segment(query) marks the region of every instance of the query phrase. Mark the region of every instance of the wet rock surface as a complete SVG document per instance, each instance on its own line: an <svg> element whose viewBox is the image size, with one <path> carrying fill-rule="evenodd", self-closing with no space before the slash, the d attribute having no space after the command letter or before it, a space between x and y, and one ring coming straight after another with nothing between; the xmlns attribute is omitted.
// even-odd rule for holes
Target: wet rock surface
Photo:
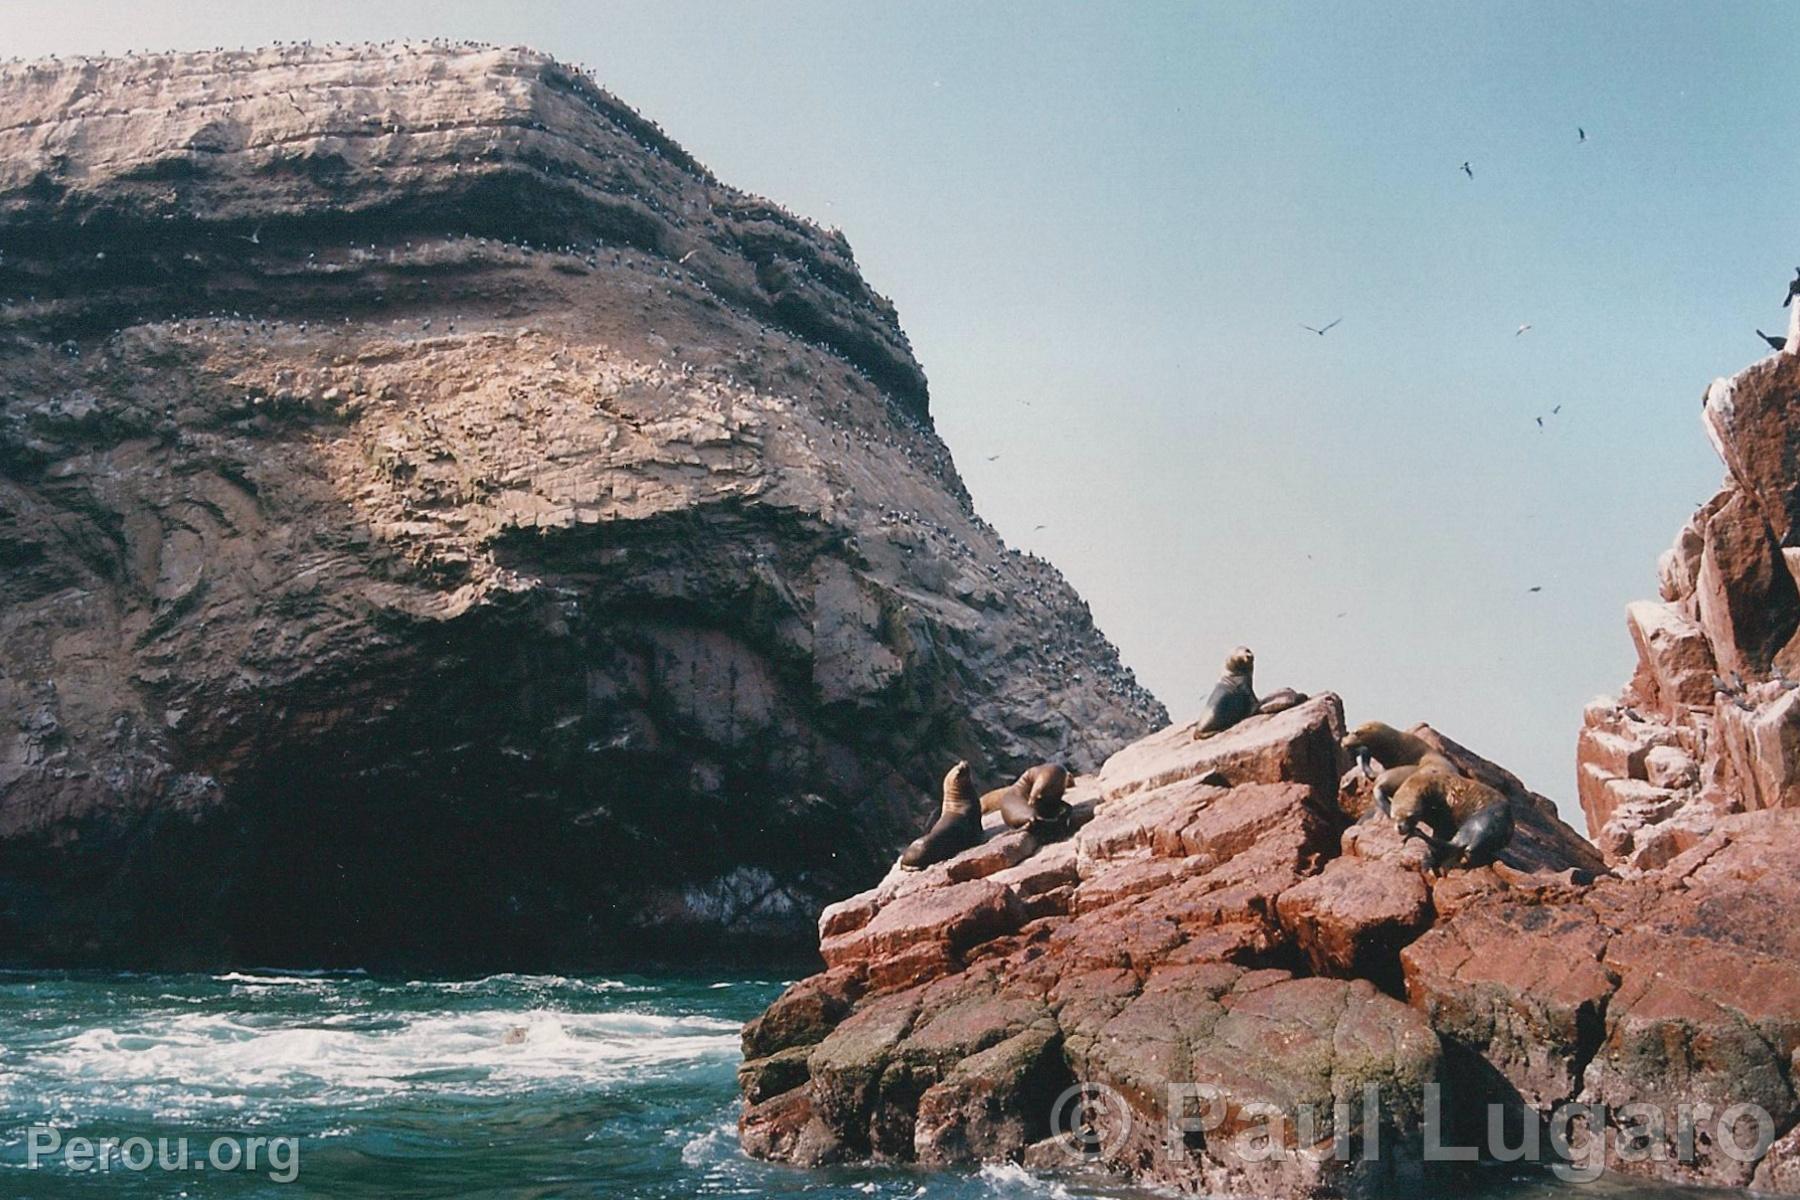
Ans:
<svg viewBox="0 0 1800 1200"><path fill-rule="evenodd" d="M1010 550L976 513L930 420L925 382L891 306L862 280L846 239L719 182L655 127L579 73L529 51L431 46L296 48L0 66L0 924L0 959L128 964L250 962L430 968L575 964L609 956L808 942L820 906L878 878L894 846L919 832L946 765L966 756L989 784L1045 759L1085 769L1165 719L1049 564Z"/></svg>

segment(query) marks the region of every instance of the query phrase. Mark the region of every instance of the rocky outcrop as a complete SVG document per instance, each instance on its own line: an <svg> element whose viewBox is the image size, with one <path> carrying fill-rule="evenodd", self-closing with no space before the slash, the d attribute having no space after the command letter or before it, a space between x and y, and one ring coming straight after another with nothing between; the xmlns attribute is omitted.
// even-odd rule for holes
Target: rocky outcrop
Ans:
<svg viewBox="0 0 1800 1200"><path fill-rule="evenodd" d="M1426 1084L1474 1095L1435 1028L1431 999L1408 992L1410 946L1489 904L1546 905L1546 897L1583 892L1601 866L1590 845L1557 819L1553 804L1510 783L1520 835L1500 867L1433 878L1423 872L1424 850L1384 823L1352 823L1368 801L1368 780L1345 769L1341 704L1329 694L1196 742L1192 724L1174 726L1123 749L1067 796L1086 819L1072 839L1043 846L993 825L987 843L919 873L894 872L875 888L826 909L819 926L826 971L796 985L744 1031L742 1142L751 1153L806 1164L872 1157L935 1164L1009 1157L1049 1169L1096 1161L1139 1178L1215 1194L1298 1195L1370 1194L1417 1179L1426 1166L1422 1141ZM1423 726L1418 730L1469 772L1504 784L1511 776Z"/></svg>
<svg viewBox="0 0 1800 1200"><path fill-rule="evenodd" d="M891 307L862 280L845 238L721 184L657 129L579 73L525 50L390 46L73 60L0 67L0 949L4 959L521 966L749 939L807 937L823 901L867 885L919 827L947 764L966 756L985 785L1043 758L1085 768L1164 719L1051 566L1010 550L976 514L930 421L925 383Z"/></svg>
<svg viewBox="0 0 1800 1200"><path fill-rule="evenodd" d="M1444 1039L1448 1053L1472 1064L1467 1076L1486 1081L1484 1098L1546 1118L1567 1101L1606 1107L1609 1170L1687 1183L1742 1187L1792 1177L1792 1138L1764 1154L1754 1126L1766 1117L1766 1136L1786 1135L1800 1120L1792 1073L1800 1051L1800 939L1792 915L1800 909L1800 812L1725 816L1697 845L1660 869L1583 888L1495 889L1479 885L1457 912L1401 952L1408 994Z"/></svg>
<svg viewBox="0 0 1800 1200"><path fill-rule="evenodd" d="M1519 830L1499 866L1432 876L1423 849L1365 813L1372 784L1337 757L1342 715L1333 696L1196 743L1185 726L1152 735L1116 753L1075 799L1090 818L1070 842L1041 847L1004 833L929 872L899 876L826 911L820 928L827 973L797 985L745 1031L743 1143L752 1153L804 1163L868 1156L942 1163L1001 1157L1052 1168L1080 1162L1203 1193L1310 1196L1410 1193L1450 1160L1431 1147L1697 1185L1800 1194L1800 820L1791 549L1794 476L1786 433L1800 388L1800 358L1783 353L1710 390L1706 420L1733 476L1663 556L1661 599L1627 611L1640 666L1622 698L1590 704L1580 742L1580 799L1612 867L1504 770L1424 727L1414 731L1464 772L1510 795Z"/></svg>
<svg viewBox="0 0 1800 1200"><path fill-rule="evenodd" d="M1692 517L1658 565L1660 599L1629 605L1626 621L1639 658L1638 670L1620 696L1590 703L1578 744L1578 793L1591 833L1609 860L1627 871L1662 867L1698 844L1730 813L1800 806L1800 690L1790 672L1800 671L1800 592L1793 573L1800 562L1800 473L1795 466L1800 449L1800 354L1777 352L1707 389L1703 411L1704 428L1728 469L1725 486ZM1799 306L1790 322L1789 347L1800 346Z"/></svg>

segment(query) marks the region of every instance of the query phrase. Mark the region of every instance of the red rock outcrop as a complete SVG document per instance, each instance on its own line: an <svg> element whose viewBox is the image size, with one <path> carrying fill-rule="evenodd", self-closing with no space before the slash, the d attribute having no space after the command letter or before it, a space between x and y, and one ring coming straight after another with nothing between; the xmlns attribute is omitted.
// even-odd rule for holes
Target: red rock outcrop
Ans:
<svg viewBox="0 0 1800 1200"><path fill-rule="evenodd" d="M1621 696L1590 703L1578 744L1578 793L1591 833L1609 861L1628 871L1661 867L1700 842L1721 818L1735 812L1800 807L1800 702L1790 671L1800 670L1800 592L1793 572L1800 559L1795 519L1800 503L1800 356L1791 351L1772 354L1731 378L1715 381L1705 394L1704 428L1728 469L1724 487L1692 517L1658 565L1660 599L1630 604L1626 621L1640 664ZM1800 347L1800 314L1791 319L1789 347Z"/></svg>
<svg viewBox="0 0 1800 1200"><path fill-rule="evenodd" d="M1489 1098L1547 1116L1564 1101L1607 1106L1611 1113L1608 1133L1622 1148L1606 1158L1611 1170L1688 1183L1742 1187L1780 1173L1792 1147L1756 1152L1749 1121L1727 1132L1717 1127L1736 1105L1753 1105L1770 1120L1769 1135L1787 1134L1800 1120L1792 1073L1800 1050L1800 877L1800 812L1723 817L1697 845L1660 869L1582 887L1491 890L1467 900L1458 911L1402 951L1408 995L1450 1047L1486 1064ZM1633 1148L1630 1105L1645 1106L1666 1124ZM1694 1124L1692 1152L1684 1154L1680 1139L1684 1111Z"/></svg>
<svg viewBox="0 0 1800 1200"><path fill-rule="evenodd" d="M947 761L963 755L1002 775L1047 758L1085 768L1164 720L1052 567L1011 550L975 512L930 419L925 381L891 306L863 281L845 238L722 184L652 125L579 73L522 49L300 47L0 66L0 959L511 966L581 962L612 952L807 937L820 906L879 877L892 845L916 830Z"/></svg>
<svg viewBox="0 0 1800 1200"><path fill-rule="evenodd" d="M877 1158L938 1164L1002 1158L1045 1169L1105 1165L1131 1176L1207 1193L1296 1196L1410 1194L1443 1167L1426 1153L1427 1084L1440 1088L1445 1143L1502 1156L1536 1144L1534 1159L1688 1184L1800 1192L1800 811L1784 808L1719 815L1669 862L1613 874L1542 798L1525 796L1508 773L1426 728L1416 730L1469 773L1511 793L1520 833L1497 868L1427 875L1424 849L1383 822L1350 820L1367 802L1368 782L1334 753L1342 723L1337 698L1329 696L1198 743L1180 726L1126 747L1070 796L1088 820L1070 841L1039 848L1011 832L923 873L893 873L875 889L828 909L820 926L827 973L799 983L745 1031L743 1143L751 1153L801 1163ZM1640 751L1599 741L1648 787L1697 787L1696 762L1672 739ZM1643 617L1644 644L1669 646L1667 634ZM1356 1152L1370 1137L1384 1149L1377 1161Z"/></svg>
<svg viewBox="0 0 1800 1200"><path fill-rule="evenodd" d="M1071 839L1039 848L1020 833L996 830L984 845L919 873L894 872L874 889L826 909L819 928L827 973L798 983L745 1031L743 1143L751 1153L805 1164L869 1157L937 1164L1012 1157L1043 1168L1072 1165L1062 1125L1078 1110L1095 1159L1136 1177L1219 1194L1369 1194L1420 1172L1424 1086L1455 1085L1424 1005L1405 1003L1401 954L1445 912L1472 908L1472 896L1575 892L1600 864L1590 845L1556 819L1553 805L1512 786L1521 835L1502 867L1428 880L1418 842L1402 842L1390 824L1351 824L1366 782L1343 758L1341 704L1329 694L1198 742L1187 724L1152 735L1112 756L1097 775L1080 779L1067 797L1087 819ZM1465 769L1505 785L1510 775L1423 727ZM1337 1137L1352 1149L1377 1144L1379 1156L1331 1153ZM1085 1106L1074 1103L1078 1084L1097 1088ZM1266 1118L1278 1111L1289 1123L1273 1134Z"/></svg>

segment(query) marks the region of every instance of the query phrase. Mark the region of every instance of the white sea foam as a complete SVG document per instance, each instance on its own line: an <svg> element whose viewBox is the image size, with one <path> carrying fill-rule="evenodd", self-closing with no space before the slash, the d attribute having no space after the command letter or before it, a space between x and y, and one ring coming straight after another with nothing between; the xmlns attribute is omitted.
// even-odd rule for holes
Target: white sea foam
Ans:
<svg viewBox="0 0 1800 1200"><path fill-rule="evenodd" d="M1022 1166L1012 1163L988 1163L981 1167L977 1176L993 1195L1003 1197L1043 1197L1049 1200L1071 1200L1073 1195L1064 1184L1037 1175Z"/></svg>
<svg viewBox="0 0 1800 1200"><path fill-rule="evenodd" d="M302 1105L351 1105L395 1094L498 1094L547 1087L600 1087L623 1081L635 1082L693 1065L736 1058L739 1025L721 1018L625 1012L587 1013L490 1009L466 1012L391 1013L377 1023L351 1014L147 1013L129 1025L93 1027L35 1047L0 1078L0 1107L50 1099L65 1088L81 1098L67 1107L138 1111L163 1119L188 1119L226 1112L242 1119Z"/></svg>
<svg viewBox="0 0 1800 1200"><path fill-rule="evenodd" d="M492 991L509 993L554 991L587 994L647 992L655 989L614 979L585 979L554 975L527 975L507 972L469 980L437 980L411 981L406 986L410 989L462 994Z"/></svg>
<svg viewBox="0 0 1800 1200"><path fill-rule="evenodd" d="M682 1148L681 1159L684 1165L694 1168L716 1161L737 1151L737 1133L734 1121L726 1121L688 1139Z"/></svg>

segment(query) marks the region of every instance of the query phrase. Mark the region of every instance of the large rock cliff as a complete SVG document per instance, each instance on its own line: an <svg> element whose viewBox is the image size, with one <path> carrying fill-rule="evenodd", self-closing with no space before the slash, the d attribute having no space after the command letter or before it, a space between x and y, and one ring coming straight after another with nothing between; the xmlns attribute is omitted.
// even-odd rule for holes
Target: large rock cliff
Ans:
<svg viewBox="0 0 1800 1200"><path fill-rule="evenodd" d="M977 516L929 417L925 380L890 305L863 281L844 238L721 184L657 129L579 73L527 51L408 45L51 61L0 68L0 954L14 960L501 964L574 962L610 953L808 932L823 900L868 883L920 824L946 763L965 756L997 774L1046 757L1086 767L1163 719L1054 568L1012 550Z"/></svg>

